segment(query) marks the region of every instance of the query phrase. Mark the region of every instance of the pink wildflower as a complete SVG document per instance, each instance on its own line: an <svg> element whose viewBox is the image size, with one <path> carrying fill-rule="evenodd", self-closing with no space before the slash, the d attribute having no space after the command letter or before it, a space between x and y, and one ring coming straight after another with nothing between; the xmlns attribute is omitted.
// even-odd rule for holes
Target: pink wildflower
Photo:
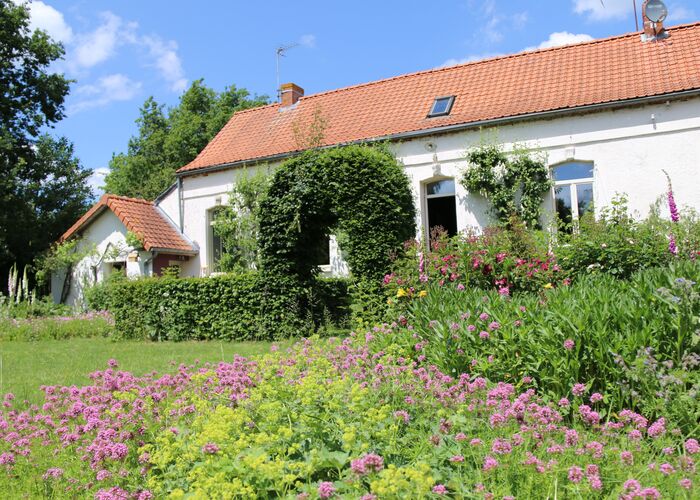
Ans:
<svg viewBox="0 0 700 500"><path fill-rule="evenodd" d="M575 346L575 342L571 339L569 338L564 341L563 346L565 349L571 351Z"/></svg>
<svg viewBox="0 0 700 500"><path fill-rule="evenodd" d="M599 393L593 393L590 398L590 401L593 403L599 402L603 400L603 395Z"/></svg>
<svg viewBox="0 0 700 500"><path fill-rule="evenodd" d="M572 393L576 396L581 396L586 393L586 388L585 384L579 383L577 383L573 385L572 389Z"/></svg>
<svg viewBox="0 0 700 500"><path fill-rule="evenodd" d="M647 432L650 437L656 438L666 433L665 422L665 418L661 418L652 424L651 424Z"/></svg>
<svg viewBox="0 0 700 500"><path fill-rule="evenodd" d="M333 496L336 490L335 486L332 482L324 481L319 484L318 489L318 494L321 499L327 499Z"/></svg>
<svg viewBox="0 0 700 500"><path fill-rule="evenodd" d="M442 484L437 484L432 488L432 492L435 494L440 495L444 495L448 493L448 491L446 487Z"/></svg>
<svg viewBox="0 0 700 500"><path fill-rule="evenodd" d="M487 455L484 460L483 467L483 471L488 471L495 468L499 465L498 461L494 458L490 456Z"/></svg>
<svg viewBox="0 0 700 500"><path fill-rule="evenodd" d="M463 433L459 433L455 435L455 440L459 442L459 441L463 441L467 439L467 436Z"/></svg>
<svg viewBox="0 0 700 500"><path fill-rule="evenodd" d="M455 463L459 463L464 462L465 459L464 456L460 455L455 455L451 457L450 457L449 461Z"/></svg>
<svg viewBox="0 0 700 500"><path fill-rule="evenodd" d="M633 454L629 451L624 451L620 453L620 459L623 464L628 465L633 465L634 461L634 459Z"/></svg>
<svg viewBox="0 0 700 500"><path fill-rule="evenodd" d="M692 439L688 439L685 443L685 449L688 454L693 455L699 453L700 453L700 445L696 439L690 438Z"/></svg>
<svg viewBox="0 0 700 500"><path fill-rule="evenodd" d="M219 450L219 446L214 443L209 442L205 444L202 448L202 452L206 454L216 454Z"/></svg>
<svg viewBox="0 0 700 500"><path fill-rule="evenodd" d="M574 466L573 466L569 468L568 473L568 478L571 482L575 483L579 483L582 480L583 476L583 471L580 467Z"/></svg>
<svg viewBox="0 0 700 500"><path fill-rule="evenodd" d="M691 480L687 478L682 478L684 479L679 480L679 485L683 488L689 490L692 488L692 482Z"/></svg>
<svg viewBox="0 0 700 500"><path fill-rule="evenodd" d="M58 478L62 476L64 472L62 468L53 467L55 468L49 468L42 476L43 479L46 480L54 478Z"/></svg>

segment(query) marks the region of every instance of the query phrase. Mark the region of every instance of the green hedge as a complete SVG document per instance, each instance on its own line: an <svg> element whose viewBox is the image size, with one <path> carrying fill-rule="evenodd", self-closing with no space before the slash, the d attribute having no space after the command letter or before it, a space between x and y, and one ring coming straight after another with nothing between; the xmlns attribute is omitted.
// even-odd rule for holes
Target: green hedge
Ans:
<svg viewBox="0 0 700 500"><path fill-rule="evenodd" d="M275 295L272 290L284 284L271 283L257 273L249 273L206 278L165 279L155 278L110 283L100 296L109 310L114 316L118 338L164 340L267 340L309 333L322 327L341 327L346 323L350 307L346 279L318 279L313 289L306 291L314 305L312 312L300 313L293 304L273 303Z"/></svg>

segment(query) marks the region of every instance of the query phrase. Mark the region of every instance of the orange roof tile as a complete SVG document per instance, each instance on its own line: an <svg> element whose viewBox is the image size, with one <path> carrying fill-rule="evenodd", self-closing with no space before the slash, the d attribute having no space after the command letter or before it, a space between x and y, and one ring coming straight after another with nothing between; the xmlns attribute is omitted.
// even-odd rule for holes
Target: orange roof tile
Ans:
<svg viewBox="0 0 700 500"><path fill-rule="evenodd" d="M281 109L278 103L238 112L194 160L177 172L184 173L210 167L292 153L300 149L295 140L294 129L308 127L318 109L327 123L322 146L326 146L385 137L397 134L527 115L700 89L700 22L667 29L670 35L666 40L642 43L639 32L575 45L527 52L449 67L420 72L302 97L296 105ZM426 118L435 96L456 95L451 113L444 117Z"/></svg>
<svg viewBox="0 0 700 500"><path fill-rule="evenodd" d="M108 194L104 194L97 203L70 228L61 237L59 241L64 241L79 232L104 210L109 209L118 217L128 230L136 234L143 242L145 250L149 251L154 249L188 253L196 252L194 248L167 218L153 203L143 199L130 198Z"/></svg>

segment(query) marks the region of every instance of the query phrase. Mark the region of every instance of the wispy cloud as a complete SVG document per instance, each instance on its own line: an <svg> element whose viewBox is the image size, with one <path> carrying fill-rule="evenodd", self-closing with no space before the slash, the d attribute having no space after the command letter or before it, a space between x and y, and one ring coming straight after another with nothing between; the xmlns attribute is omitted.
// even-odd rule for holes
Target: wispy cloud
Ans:
<svg viewBox="0 0 700 500"><path fill-rule="evenodd" d="M579 43L593 40L593 37L587 34L575 34L564 31L562 32L554 32L549 35L548 39L536 46L528 47L524 49L525 51L555 47Z"/></svg>
<svg viewBox="0 0 700 500"><path fill-rule="evenodd" d="M188 83L178 51L178 44L173 40L167 40L155 34L140 34L138 23L126 20L108 11L100 13L98 26L90 31L76 33L66 22L62 13L56 9L40 1L29 3L32 27L44 29L55 39L64 42L66 49L65 70L72 76L78 76L82 80L89 78L91 70L117 56L121 47L131 47L142 54L142 65L155 69L173 92L180 92L185 89ZM114 75L109 75L90 85L83 85L81 89L102 88L110 82L118 83ZM90 100L84 106L75 105L73 109L87 109L94 106L95 100ZM304 35L311 38L302 38L306 44L313 44L315 40L312 35ZM132 94L121 92L119 97L111 100L124 100L123 96Z"/></svg>
<svg viewBox="0 0 700 500"><path fill-rule="evenodd" d="M69 104L67 111L68 115L73 114L89 109L103 107L112 102L117 101L129 101L138 95L142 87L141 82L135 81L122 74L118 73L105 76L100 78L93 84L89 84L78 86L74 92L74 96L78 101Z"/></svg>
<svg viewBox="0 0 700 500"><path fill-rule="evenodd" d="M302 46L309 48L315 48L316 44L316 36L312 34L306 34L301 36L298 43Z"/></svg>
<svg viewBox="0 0 700 500"><path fill-rule="evenodd" d="M606 21L614 19L621 19L630 15L633 11L633 6L631 0L573 0L574 6L574 12L578 14L587 16L589 20L596 21Z"/></svg>

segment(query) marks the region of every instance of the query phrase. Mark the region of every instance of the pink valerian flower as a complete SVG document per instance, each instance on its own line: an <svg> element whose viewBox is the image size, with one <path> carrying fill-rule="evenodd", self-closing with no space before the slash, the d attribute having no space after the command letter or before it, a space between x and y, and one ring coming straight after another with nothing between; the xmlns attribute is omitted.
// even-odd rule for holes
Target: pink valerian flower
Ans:
<svg viewBox="0 0 700 500"><path fill-rule="evenodd" d="M331 498L334 494L336 490L335 486L332 482L324 481L319 484L318 489L318 494L321 499L326 499Z"/></svg>
<svg viewBox="0 0 700 500"><path fill-rule="evenodd" d="M571 351L575 346L575 343L571 338L567 339L563 342L563 347L567 350Z"/></svg>
<svg viewBox="0 0 700 500"><path fill-rule="evenodd" d="M599 402L603 400L603 395L599 393L593 393L590 398L590 401L593 403Z"/></svg>
<svg viewBox="0 0 700 500"><path fill-rule="evenodd" d="M94 496L95 500L127 500L132 497L129 492L117 486L107 489L100 489Z"/></svg>
<svg viewBox="0 0 700 500"><path fill-rule="evenodd" d="M576 396L581 396L586 393L586 388L585 384L579 383L577 383L573 385L572 389L572 393Z"/></svg>
<svg viewBox="0 0 700 500"><path fill-rule="evenodd" d="M632 429L628 434L628 438L633 441L638 441L642 439L642 433L637 429Z"/></svg>
<svg viewBox="0 0 700 500"><path fill-rule="evenodd" d="M214 443L209 442L205 444L202 448L202 452L206 454L216 454L219 450L219 446Z"/></svg>
<svg viewBox="0 0 700 500"><path fill-rule="evenodd" d="M569 468L568 473L568 479L573 483L579 483L583 478L583 471L580 467L576 466L573 466Z"/></svg>
<svg viewBox="0 0 700 500"><path fill-rule="evenodd" d="M565 441L566 445L570 447L575 446L578 442L579 438L578 433L575 429L568 429L565 433Z"/></svg>
<svg viewBox="0 0 700 500"><path fill-rule="evenodd" d="M479 333L479 337L482 339L487 340L490 338L490 334L486 331L482 331Z"/></svg>
<svg viewBox="0 0 700 500"><path fill-rule="evenodd" d="M656 438L666 433L665 422L665 418L661 418L649 426L647 433L651 438Z"/></svg>
<svg viewBox="0 0 700 500"><path fill-rule="evenodd" d="M374 453L370 453L362 457L351 461L351 470L358 475L364 475L373 472L378 472L383 469L384 465L382 457Z"/></svg>
<svg viewBox="0 0 700 500"><path fill-rule="evenodd" d="M484 471L488 471L495 468L499 465L498 461L494 458L488 455L484 458L483 469Z"/></svg>
<svg viewBox="0 0 700 500"><path fill-rule="evenodd" d="M666 476L671 474L676 471L675 470L675 469L671 464L667 463L664 463L659 466L659 471Z"/></svg>
<svg viewBox="0 0 700 500"><path fill-rule="evenodd" d="M42 476L43 479L46 480L58 478L62 476L64 472L62 468L53 467L55 468L49 468Z"/></svg>
<svg viewBox="0 0 700 500"><path fill-rule="evenodd" d="M96 480L98 481L102 481L111 478L112 476L111 472L107 471L109 470L102 470L98 471L96 475Z"/></svg>
<svg viewBox="0 0 700 500"><path fill-rule="evenodd" d="M432 488L432 492L435 494L440 495L444 495L448 493L448 489L442 484L437 484Z"/></svg>
<svg viewBox="0 0 700 500"><path fill-rule="evenodd" d="M692 483L691 479L687 478L682 478L684 479L679 480L678 484L683 488L689 490L692 488Z"/></svg>
<svg viewBox="0 0 700 500"><path fill-rule="evenodd" d="M449 461L453 463L460 463L464 462L465 459L464 456L460 455L455 455L451 457L450 457Z"/></svg>
<svg viewBox="0 0 700 500"><path fill-rule="evenodd" d="M9 452L5 452L1 454L0 455L0 464L5 465L11 465L15 463L15 455Z"/></svg>
<svg viewBox="0 0 700 500"><path fill-rule="evenodd" d="M567 407L570 405L570 401L566 398L561 398L558 403L559 406L562 407Z"/></svg>
<svg viewBox="0 0 700 500"><path fill-rule="evenodd" d="M700 445L696 439L691 438L686 441L684 446L687 453L692 455L700 453Z"/></svg>
<svg viewBox="0 0 700 500"><path fill-rule="evenodd" d="M505 455L510 454L512 450L512 446L509 441L500 438L496 438L493 443L491 451L496 454Z"/></svg>
<svg viewBox="0 0 700 500"><path fill-rule="evenodd" d="M459 442L467 439L467 436L463 433L460 432L455 435L455 440Z"/></svg>
<svg viewBox="0 0 700 500"><path fill-rule="evenodd" d="M408 412L404 410L399 410L394 412L394 417L398 419L401 419L405 424L409 423L411 417L410 416Z"/></svg>
<svg viewBox="0 0 700 500"><path fill-rule="evenodd" d="M482 444L482 440L478 438L472 438L474 439L470 440L470 445L473 446L479 446Z"/></svg>
<svg viewBox="0 0 700 500"><path fill-rule="evenodd" d="M634 458L632 452L628 451L622 451L620 454L620 459L623 464L628 465L633 465L634 461Z"/></svg>

